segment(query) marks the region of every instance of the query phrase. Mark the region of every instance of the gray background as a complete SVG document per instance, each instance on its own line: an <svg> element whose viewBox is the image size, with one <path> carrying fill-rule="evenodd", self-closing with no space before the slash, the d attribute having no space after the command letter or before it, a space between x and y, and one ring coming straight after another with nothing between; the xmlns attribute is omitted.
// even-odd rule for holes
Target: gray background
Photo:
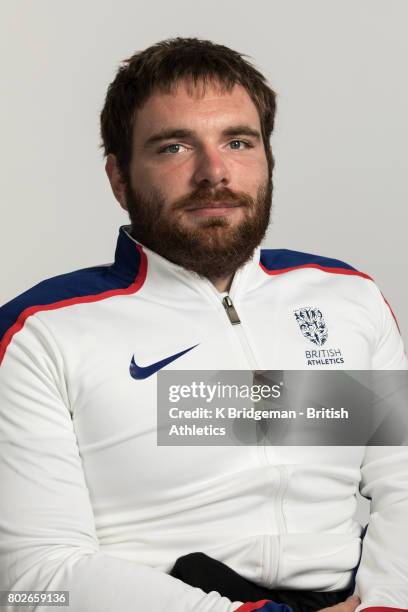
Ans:
<svg viewBox="0 0 408 612"><path fill-rule="evenodd" d="M405 0L208 0L138 1L133 0L73 2L2 0L0 24L2 93L0 105L1 135L1 237L2 281L0 287L0 304L42 279L78 268L111 261L119 224L127 223L127 217L114 200L103 169L98 120L107 87L122 59L160 39L176 35L199 36L223 43L252 56L278 93L277 128L272 142L276 159L273 223L265 245L307 251L344 260L374 277L396 312L404 337L408 338L408 293L404 276L406 259L408 102L406 62L408 54L407 20L408 4Z"/></svg>

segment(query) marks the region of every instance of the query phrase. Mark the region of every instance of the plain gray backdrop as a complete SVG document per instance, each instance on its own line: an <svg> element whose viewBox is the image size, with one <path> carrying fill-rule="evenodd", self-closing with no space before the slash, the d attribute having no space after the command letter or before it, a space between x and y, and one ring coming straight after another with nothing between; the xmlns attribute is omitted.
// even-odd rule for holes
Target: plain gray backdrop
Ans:
<svg viewBox="0 0 408 612"><path fill-rule="evenodd" d="M161 39L178 35L208 38L251 56L278 94L276 129L272 142L275 156L273 222L264 245L296 249L341 259L374 277L396 312L404 337L408 338L408 292L406 286L408 139L407 35L408 3L404 0L178 0L168 1L102 0L82 2L3 0L1 11L1 197L1 235L2 281L0 287L0 304L43 279L63 272L111 261L119 226L128 220L110 192L99 144L99 116L106 90L122 59ZM364 523L367 507L363 504L358 508Z"/></svg>

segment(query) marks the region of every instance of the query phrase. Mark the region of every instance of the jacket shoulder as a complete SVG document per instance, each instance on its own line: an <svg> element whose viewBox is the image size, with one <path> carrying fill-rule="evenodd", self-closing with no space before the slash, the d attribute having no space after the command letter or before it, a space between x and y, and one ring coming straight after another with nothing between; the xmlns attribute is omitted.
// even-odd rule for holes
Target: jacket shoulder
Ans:
<svg viewBox="0 0 408 612"><path fill-rule="evenodd" d="M111 263L82 269L62 274L42 281L0 307L0 343L8 330L39 310L45 310L74 304L76 299L80 300L90 296L96 296L112 289L120 288L124 281L111 273L112 268Z"/></svg>
<svg viewBox="0 0 408 612"><path fill-rule="evenodd" d="M357 270L356 268L341 260L315 254L287 249L262 249L260 257L260 265L266 273L273 274L278 274L301 268L313 268L322 270L329 273L335 273L357 275L372 280L370 276Z"/></svg>

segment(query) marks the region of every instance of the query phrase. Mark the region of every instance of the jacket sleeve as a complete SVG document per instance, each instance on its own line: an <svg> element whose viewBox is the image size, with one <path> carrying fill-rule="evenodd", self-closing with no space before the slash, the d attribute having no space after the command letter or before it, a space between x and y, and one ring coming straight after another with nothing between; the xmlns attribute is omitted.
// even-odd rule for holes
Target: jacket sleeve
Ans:
<svg viewBox="0 0 408 612"><path fill-rule="evenodd" d="M53 340L42 322L35 317L30 317L8 346L0 368L0 590L69 591L69 611L74 612L123 612L139 610L157 612L231 612L246 604L231 601L214 591L208 594L153 568L113 557L100 551L96 534L90 498L85 479L71 416L64 377L64 365ZM58 606L43 606L33 604L20 610L42 612L65 609ZM8 612L17 612L15 606L1 608ZM258 604L257 610L269 603Z"/></svg>
<svg viewBox="0 0 408 612"><path fill-rule="evenodd" d="M355 610L386 611L408 610L408 446L367 446L361 468L360 493L371 501L370 514L367 531L363 543L361 560L356 577L356 591L362 602ZM408 370L408 363L398 326L390 308L383 298L376 286L376 303L378 307L378 330L372 364L372 370Z"/></svg>

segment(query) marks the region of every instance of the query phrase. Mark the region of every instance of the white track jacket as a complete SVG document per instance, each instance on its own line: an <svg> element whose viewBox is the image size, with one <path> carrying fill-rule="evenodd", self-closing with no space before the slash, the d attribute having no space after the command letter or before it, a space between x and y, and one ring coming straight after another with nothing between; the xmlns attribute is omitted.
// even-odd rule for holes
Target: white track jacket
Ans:
<svg viewBox="0 0 408 612"><path fill-rule="evenodd" d="M236 272L229 294L220 294L212 284L135 242L125 227L120 228L114 263L81 270L46 280L3 306L0 312L0 590L69 590L71 612L231 612L243 606L214 592L207 594L168 575L178 556L199 550L221 561L251 581L269 588L336 590L348 587L361 555L361 526L354 519L357 489L371 501L371 514L355 585L362 602L357 610L408 609L408 447L156 446L156 402L157 362L168 369L203 370L408 369L408 363L397 324L387 303L371 278L340 261L283 249L255 251L253 259ZM318 309L324 318L327 340L320 346L304 334L293 313L302 309ZM130 375L131 360L146 374L138 379ZM34 605L20 609L42 611L54 609Z"/></svg>

